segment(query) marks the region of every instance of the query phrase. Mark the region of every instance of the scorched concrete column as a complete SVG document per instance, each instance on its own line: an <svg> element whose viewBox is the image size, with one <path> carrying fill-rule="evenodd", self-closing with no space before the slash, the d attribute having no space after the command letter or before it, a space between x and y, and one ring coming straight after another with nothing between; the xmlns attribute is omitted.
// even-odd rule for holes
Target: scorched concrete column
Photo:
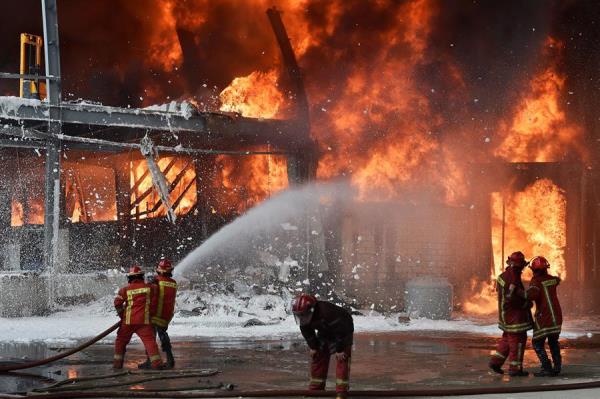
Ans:
<svg viewBox="0 0 600 399"><path fill-rule="evenodd" d="M119 247L119 263L121 267L129 267L132 261L132 239L133 223L131 215L131 169L130 161L127 155L119 155L113 157L113 167L115 174L115 185L117 218L119 225L118 239Z"/></svg>
<svg viewBox="0 0 600 399"><path fill-rule="evenodd" d="M203 241L206 240L211 232L213 209L211 205L212 199L212 182L216 179L215 156L209 155L205 155L200 158L196 158L194 161L195 172L196 176L196 188L197 196L196 209L200 215L201 223L201 237Z"/></svg>
<svg viewBox="0 0 600 399"><path fill-rule="evenodd" d="M0 169L0 247L3 251L4 257L1 268L11 270L18 269L18 263L15 264L13 257L14 253L10 246L11 242L11 211L13 184L9 171L11 169L7 166L12 162L12 155L15 151L11 149L0 149L0 165L3 165Z"/></svg>
<svg viewBox="0 0 600 399"><path fill-rule="evenodd" d="M47 272L52 273L55 269L55 263L58 257L58 243L59 227L61 204L60 185L60 141L57 139L47 140L46 154L45 183L44 258ZM57 78L46 80L47 96L46 101L51 105L49 118L55 122L48 123L48 132L55 137L61 133L61 124L60 105L61 101L59 41L57 7L56 0L42 0L46 75Z"/></svg>

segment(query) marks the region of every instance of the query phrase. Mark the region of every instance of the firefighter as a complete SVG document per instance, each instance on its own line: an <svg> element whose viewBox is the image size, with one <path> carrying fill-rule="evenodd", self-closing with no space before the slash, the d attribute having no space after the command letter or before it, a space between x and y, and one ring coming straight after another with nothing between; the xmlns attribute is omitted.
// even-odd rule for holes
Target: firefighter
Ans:
<svg viewBox="0 0 600 399"><path fill-rule="evenodd" d="M127 275L128 285L120 289L114 300L114 306L122 321L117 333L117 337L115 341L115 350L113 366L116 369L122 369L126 347L134 333L141 339L150 358L152 369L158 369L162 368L162 363L152 326L150 322L153 313L152 304L152 299L154 295L155 287L144 282L144 273L139 266L132 266Z"/></svg>
<svg viewBox="0 0 600 399"><path fill-rule="evenodd" d="M167 259L163 259L159 263L155 270L157 275L151 283L155 288L154 304L155 314L150 318L155 332L158 336L161 343L161 349L166 355L166 361L165 368L173 368L175 364L170 339L167 331L168 325L174 314L177 289L177 283L172 277L173 267L171 261ZM145 362L138 365L139 368L150 368L151 362L149 358Z"/></svg>
<svg viewBox="0 0 600 399"><path fill-rule="evenodd" d="M292 311L310 350L311 361L310 372L311 376L309 390L325 390L328 368L331 354L335 354L336 360L336 391L338 399L345 399L349 388L349 375L354 326L352 318L349 312L342 308L326 301L318 301L313 295L301 294L292 301Z"/></svg>
<svg viewBox="0 0 600 399"><path fill-rule="evenodd" d="M529 299L535 303L535 308L532 345L541 363L541 371L534 374L537 376L554 376L560 374L562 361L560 350L559 339L562 323L562 313L560 304L557 295L557 287L561 281L559 277L553 276L548 273L549 263L543 256L537 256L531 262L530 267L533 272L533 276L529 288L527 292ZM554 365L549 360L545 347L545 342L547 338Z"/></svg>
<svg viewBox="0 0 600 399"><path fill-rule="evenodd" d="M490 361L489 366L496 373L503 374L502 365L508 357L509 364L509 376L526 376L530 373L523 371L523 360L527 337L527 331L532 328L532 322L530 310L531 304L527 299L527 295L521 280L521 274L524 267L528 264L522 252L514 252L508 257L506 262L508 266L505 271L498 276L496 287L498 293L499 327L503 332L502 337Z"/></svg>

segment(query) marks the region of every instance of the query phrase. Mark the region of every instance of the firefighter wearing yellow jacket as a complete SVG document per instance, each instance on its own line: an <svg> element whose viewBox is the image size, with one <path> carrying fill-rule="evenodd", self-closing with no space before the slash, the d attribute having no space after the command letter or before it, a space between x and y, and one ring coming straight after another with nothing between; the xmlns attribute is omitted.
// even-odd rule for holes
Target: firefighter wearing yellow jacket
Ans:
<svg viewBox="0 0 600 399"><path fill-rule="evenodd" d="M154 288L153 309L155 309L151 321L155 332L158 336L161 343L161 349L166 353L166 359L165 368L173 368L175 364L170 338L167 332L168 326L174 314L177 289L177 283L172 277L173 267L171 261L167 259L162 259L155 270L157 274L155 278L150 283ZM148 359L145 363L138 365L139 368L147 368L151 365Z"/></svg>

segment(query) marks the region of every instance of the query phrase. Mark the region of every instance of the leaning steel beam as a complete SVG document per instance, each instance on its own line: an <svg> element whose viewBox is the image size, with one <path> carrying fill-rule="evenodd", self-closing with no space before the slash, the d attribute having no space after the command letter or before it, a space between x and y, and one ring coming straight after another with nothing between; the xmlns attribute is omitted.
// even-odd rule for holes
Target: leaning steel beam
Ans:
<svg viewBox="0 0 600 399"><path fill-rule="evenodd" d="M298 111L297 117L305 124L305 128L301 133L308 135L310 130L309 125L309 105L304 85L304 81L291 44L281 17L280 11L277 8L273 7L267 10L267 14L281 51L285 68L288 74L295 98Z"/></svg>

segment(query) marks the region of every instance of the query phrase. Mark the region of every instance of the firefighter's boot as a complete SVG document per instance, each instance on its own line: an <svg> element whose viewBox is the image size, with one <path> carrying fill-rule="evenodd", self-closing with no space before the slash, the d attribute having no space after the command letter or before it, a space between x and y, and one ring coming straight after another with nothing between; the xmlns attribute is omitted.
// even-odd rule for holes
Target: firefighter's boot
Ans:
<svg viewBox="0 0 600 399"><path fill-rule="evenodd" d="M549 359L546 351L544 347L544 342L542 339L541 344L537 341L534 341L532 345L541 364L541 369L539 372L535 372L534 375L537 377L545 377L554 375L552 364Z"/></svg>
<svg viewBox="0 0 600 399"><path fill-rule="evenodd" d="M525 377L529 375L530 374L526 371L520 370L510 370L509 372L509 376L514 377Z"/></svg>
<svg viewBox="0 0 600 399"><path fill-rule="evenodd" d="M141 363L140 363L137 365L138 369L151 369L152 365L150 360L148 357L145 362Z"/></svg>
<svg viewBox="0 0 600 399"><path fill-rule="evenodd" d="M173 354L171 349L170 348L165 351L166 355L166 361L165 368L169 369L173 369L175 365L175 362Z"/></svg>
<svg viewBox="0 0 600 399"><path fill-rule="evenodd" d="M490 369L494 372L498 374L504 374L504 372L501 367L500 365L490 363L489 366Z"/></svg>
<svg viewBox="0 0 600 399"><path fill-rule="evenodd" d="M538 372L534 372L534 376L537 377L552 377L557 375L552 368L549 369L543 368Z"/></svg>
<svg viewBox="0 0 600 399"><path fill-rule="evenodd" d="M114 355L113 364L113 369L121 369L123 368L124 358L124 354L116 354Z"/></svg>
<svg viewBox="0 0 600 399"><path fill-rule="evenodd" d="M159 357L159 359L151 361L151 369L156 370L161 370L165 369L165 365L163 364L161 359Z"/></svg>
<svg viewBox="0 0 600 399"><path fill-rule="evenodd" d="M556 375L560 374L562 365L562 359L560 351L560 346L556 345L552 345L550 348L553 361L554 365L553 371L555 375Z"/></svg>

